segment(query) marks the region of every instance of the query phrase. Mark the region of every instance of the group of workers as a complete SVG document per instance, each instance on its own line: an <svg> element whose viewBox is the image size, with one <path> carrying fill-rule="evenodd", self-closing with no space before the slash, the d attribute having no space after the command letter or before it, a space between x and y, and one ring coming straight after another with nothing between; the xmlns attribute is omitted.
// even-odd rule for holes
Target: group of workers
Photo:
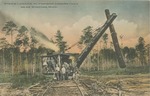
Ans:
<svg viewBox="0 0 150 96"><path fill-rule="evenodd" d="M54 74L54 76L55 76L57 80L64 80L69 79L67 77L67 73L68 73L64 65L62 65L61 69L57 64L56 66L56 70Z"/></svg>
<svg viewBox="0 0 150 96"><path fill-rule="evenodd" d="M43 60L43 69L45 72L46 73L52 72L53 74L53 78L57 80L67 80L70 74L74 75L73 74L73 69L71 65L66 62L64 62L61 64L55 64L57 63L53 60L55 59L47 59Z"/></svg>

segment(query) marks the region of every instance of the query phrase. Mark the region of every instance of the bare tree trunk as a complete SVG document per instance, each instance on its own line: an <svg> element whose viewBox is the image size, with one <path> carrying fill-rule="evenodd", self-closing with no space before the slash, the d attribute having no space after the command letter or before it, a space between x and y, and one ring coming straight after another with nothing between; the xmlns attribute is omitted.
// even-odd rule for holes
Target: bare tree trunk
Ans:
<svg viewBox="0 0 150 96"><path fill-rule="evenodd" d="M33 77L35 75L35 71L36 61L35 51L33 54L34 59L32 65L32 71Z"/></svg>
<svg viewBox="0 0 150 96"><path fill-rule="evenodd" d="M11 30L11 43L13 46L13 35Z"/></svg>
<svg viewBox="0 0 150 96"><path fill-rule="evenodd" d="M2 57L3 55L3 68L4 76L6 76L5 71L5 57L4 52L4 48L1 50L3 50L2 55L3 53Z"/></svg>
<svg viewBox="0 0 150 96"><path fill-rule="evenodd" d="M102 70L104 70L105 58L103 56L102 61Z"/></svg>
<svg viewBox="0 0 150 96"><path fill-rule="evenodd" d="M19 73L20 61L20 53L18 52L16 57L17 61L17 71L15 72Z"/></svg>
<svg viewBox="0 0 150 96"><path fill-rule="evenodd" d="M20 57L19 68L19 72L21 72L22 66L21 65L22 61L22 57L20 52Z"/></svg>
<svg viewBox="0 0 150 96"><path fill-rule="evenodd" d="M12 48L12 60L11 63L12 63L12 77L14 75L14 62L13 61L14 61L14 56L13 55L15 55L13 54L13 48ZM13 45L13 35L11 30L11 43ZM14 47L12 46L12 47Z"/></svg>
<svg viewBox="0 0 150 96"><path fill-rule="evenodd" d="M41 74L39 75L42 75L42 70L43 72L42 67L43 61L40 57L41 62L40 60L41 63L39 63L40 65L40 72Z"/></svg>
<svg viewBox="0 0 150 96"><path fill-rule="evenodd" d="M148 46L148 64L150 64L150 46Z"/></svg>
<svg viewBox="0 0 150 96"><path fill-rule="evenodd" d="M26 59L27 71L27 78L29 75L29 70L28 57L28 53L26 53Z"/></svg>
<svg viewBox="0 0 150 96"><path fill-rule="evenodd" d="M98 59L97 57L98 61L97 59L98 63L98 67L97 65L98 68L97 69L99 72L100 66L100 53L98 49Z"/></svg>
<svg viewBox="0 0 150 96"><path fill-rule="evenodd" d="M0 54L0 65L3 64L3 57L1 51Z"/></svg>
<svg viewBox="0 0 150 96"><path fill-rule="evenodd" d="M14 74L14 61L13 63L14 59L14 56L13 55L14 55L12 51L12 61L11 60L12 64L12 77Z"/></svg>
<svg viewBox="0 0 150 96"><path fill-rule="evenodd" d="M95 68L98 72L99 70L99 61L100 63L99 56L99 44L97 44L97 59L96 57L97 61L96 59L97 63L96 61L97 65L97 68Z"/></svg>

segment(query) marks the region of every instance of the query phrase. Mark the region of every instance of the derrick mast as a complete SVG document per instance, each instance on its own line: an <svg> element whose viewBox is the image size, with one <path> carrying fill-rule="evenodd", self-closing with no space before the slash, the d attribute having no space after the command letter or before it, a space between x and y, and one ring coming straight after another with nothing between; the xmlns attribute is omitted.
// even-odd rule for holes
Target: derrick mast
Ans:
<svg viewBox="0 0 150 96"><path fill-rule="evenodd" d="M116 51L119 64L119 65L121 68L125 68L125 66L126 68L125 63L122 56L119 45L117 37L115 34L116 33L113 29L112 27L113 27L112 23L117 16L114 12L112 15L108 14L107 10L106 12L107 20L104 25L100 28L99 28L96 30L97 32L95 36L93 37L91 41L81 53L79 57L77 58L76 65L75 67L79 68L87 56L90 52L94 46L104 33L108 27L109 27L112 34L112 37L115 48L115 52Z"/></svg>
<svg viewBox="0 0 150 96"><path fill-rule="evenodd" d="M111 24L117 16L114 12L110 17L101 28L97 29L98 32L97 33L93 38L91 41L81 53L76 62L76 66L78 69L83 62L94 46L103 34L106 30Z"/></svg>
<svg viewBox="0 0 150 96"><path fill-rule="evenodd" d="M115 48L116 55L118 59L119 66L122 68L125 68L126 67L125 63L123 59L123 56L122 56L119 44L116 32L114 27L112 23L109 27L111 34L112 39L114 46L114 50ZM105 10L106 18L109 19L110 17L110 13L108 9Z"/></svg>

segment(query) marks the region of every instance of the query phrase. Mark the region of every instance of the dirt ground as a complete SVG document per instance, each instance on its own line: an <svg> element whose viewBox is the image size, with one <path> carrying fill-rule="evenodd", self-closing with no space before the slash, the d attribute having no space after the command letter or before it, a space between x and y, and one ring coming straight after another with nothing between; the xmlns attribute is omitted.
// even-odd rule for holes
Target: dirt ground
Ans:
<svg viewBox="0 0 150 96"><path fill-rule="evenodd" d="M82 91L84 91L84 96L150 96L150 74L138 74L136 75L123 75L99 76L80 76L78 80L77 81L80 85L82 87ZM6 83L4 84L0 84L0 96L33 96L32 92L29 91L28 88L18 88L14 89L12 88L10 83ZM64 89L62 90L59 90L60 94L61 92L62 91L62 94L60 95L57 94L57 96L72 96L72 93L70 92L73 92L72 89L67 88L67 89L64 93ZM67 86L73 86L71 82L69 80L59 83L55 84L55 88L57 85L58 84L63 84ZM79 96L81 95L77 95L75 96ZM64 95L67 94L68 92L68 95ZM50 94L49 96L51 96Z"/></svg>
<svg viewBox="0 0 150 96"><path fill-rule="evenodd" d="M85 87L87 89L88 95L93 96L150 96L150 74L139 74L137 75L119 75L113 76L115 75L107 76L101 76L95 77L83 76L81 80L80 80L84 85L84 82L86 87L87 85L87 88Z"/></svg>

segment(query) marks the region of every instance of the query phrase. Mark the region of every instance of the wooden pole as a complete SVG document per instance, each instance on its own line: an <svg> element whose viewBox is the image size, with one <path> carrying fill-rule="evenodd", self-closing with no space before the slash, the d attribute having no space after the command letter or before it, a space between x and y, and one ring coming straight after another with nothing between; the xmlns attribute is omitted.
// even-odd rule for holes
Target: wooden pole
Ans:
<svg viewBox="0 0 150 96"><path fill-rule="evenodd" d="M120 68L125 68L126 66L122 55L121 52L118 40L115 29L112 23L109 27L111 33L112 39L116 53L118 60L118 61ZM107 9L106 8L105 12L107 19L109 19L111 15L110 14L109 10Z"/></svg>

